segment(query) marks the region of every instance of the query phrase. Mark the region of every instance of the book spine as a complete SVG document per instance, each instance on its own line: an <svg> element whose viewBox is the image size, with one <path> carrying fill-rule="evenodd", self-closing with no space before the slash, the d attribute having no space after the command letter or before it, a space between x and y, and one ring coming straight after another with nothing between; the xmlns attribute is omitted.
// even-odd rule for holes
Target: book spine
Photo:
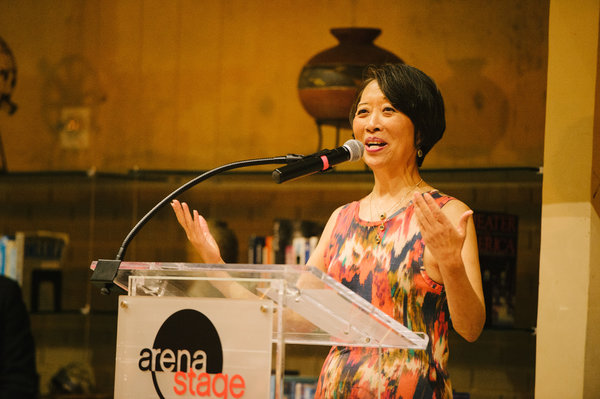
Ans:
<svg viewBox="0 0 600 399"><path fill-rule="evenodd" d="M6 242L7 238L6 236L2 236L1 238L0 236L0 275L5 275L6 261Z"/></svg>

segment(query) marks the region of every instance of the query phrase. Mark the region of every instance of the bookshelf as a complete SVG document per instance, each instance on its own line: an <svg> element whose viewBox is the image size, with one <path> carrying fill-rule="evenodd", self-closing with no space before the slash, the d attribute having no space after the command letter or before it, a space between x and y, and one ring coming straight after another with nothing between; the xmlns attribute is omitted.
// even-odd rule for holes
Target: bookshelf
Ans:
<svg viewBox="0 0 600 399"><path fill-rule="evenodd" d="M38 346L42 387L57 370L57 352L85 353L96 374L96 384L101 393L112 392L114 361L109 347L116 337L116 298L103 296L89 284L89 263L98 258L114 258L122 241L132 227L143 215L168 194L204 171L135 170L119 173L81 170L77 171L18 172L0 174L0 235L13 234L18 231L47 230L69 234L69 242L61 263L62 277L61 312L44 311L32 315L33 332L40 340ZM475 346L463 345L456 337L451 356L453 383L458 390L465 391L477 369L517 370L524 376L533 370L531 364L508 359L501 352L485 358L473 357L473 350L518 338L525 359L535 358L535 340L530 338L536 322L540 231L542 175L538 167L480 169L422 170L423 177L435 187L462 200L477 211L512 214L518 217L514 324L509 328L488 328ZM206 181L184 193L181 198L212 220L224 222L238 236L238 261L247 262L249 238L253 235L269 235L275 219L304 220L324 224L332 211L340 205L367 195L372 185L372 175L365 171L340 171L316 175L279 185L272 182L269 170L228 172ZM157 213L132 241L125 259L145 261L190 261L183 232L177 224L170 208L166 207ZM320 367L319 357L327 354L326 348L308 353L300 349L290 348L289 359L301 377L318 375ZM75 336L66 347L53 340L41 338L54 334ZM103 340L96 340L98 331L102 331Z"/></svg>

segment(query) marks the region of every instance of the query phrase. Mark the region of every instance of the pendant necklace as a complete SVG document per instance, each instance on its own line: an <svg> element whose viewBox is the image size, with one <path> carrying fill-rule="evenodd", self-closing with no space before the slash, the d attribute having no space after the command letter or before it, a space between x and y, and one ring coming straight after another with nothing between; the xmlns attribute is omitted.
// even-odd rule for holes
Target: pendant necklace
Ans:
<svg viewBox="0 0 600 399"><path fill-rule="evenodd" d="M380 212L379 217L381 223L379 224L376 239L376 243L379 244L381 243L385 229L385 223L387 219L387 214L393 214L393 211L407 198L409 194L416 190L423 181L423 179L420 179L419 182L402 196L400 200L394 203L393 206L386 211ZM369 199L369 208L371 220L373 220L372 203L372 192Z"/></svg>

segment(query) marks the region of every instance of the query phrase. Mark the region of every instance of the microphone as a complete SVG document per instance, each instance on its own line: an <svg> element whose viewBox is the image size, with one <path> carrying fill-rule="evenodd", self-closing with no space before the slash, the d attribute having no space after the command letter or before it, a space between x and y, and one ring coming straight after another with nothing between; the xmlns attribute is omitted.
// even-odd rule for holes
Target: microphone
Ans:
<svg viewBox="0 0 600 399"><path fill-rule="evenodd" d="M282 167L275 169L272 174L273 179L277 184L287 181L316 173L325 171L342 162L348 161L356 161L362 158L364 150L363 144L359 140L351 139L346 142L343 146L330 150L326 149L316 153L304 157L297 161Z"/></svg>

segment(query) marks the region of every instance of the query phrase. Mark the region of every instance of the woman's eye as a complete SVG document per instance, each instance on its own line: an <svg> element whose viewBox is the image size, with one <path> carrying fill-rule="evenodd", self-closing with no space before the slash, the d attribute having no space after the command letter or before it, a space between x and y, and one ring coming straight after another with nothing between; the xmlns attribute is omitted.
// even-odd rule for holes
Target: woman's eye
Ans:
<svg viewBox="0 0 600 399"><path fill-rule="evenodd" d="M356 111L356 115L358 115L362 114L367 113L367 110L365 109L359 109Z"/></svg>
<svg viewBox="0 0 600 399"><path fill-rule="evenodd" d="M396 111L395 108L394 108L390 106L386 106L388 107L384 107L384 112L394 112Z"/></svg>

